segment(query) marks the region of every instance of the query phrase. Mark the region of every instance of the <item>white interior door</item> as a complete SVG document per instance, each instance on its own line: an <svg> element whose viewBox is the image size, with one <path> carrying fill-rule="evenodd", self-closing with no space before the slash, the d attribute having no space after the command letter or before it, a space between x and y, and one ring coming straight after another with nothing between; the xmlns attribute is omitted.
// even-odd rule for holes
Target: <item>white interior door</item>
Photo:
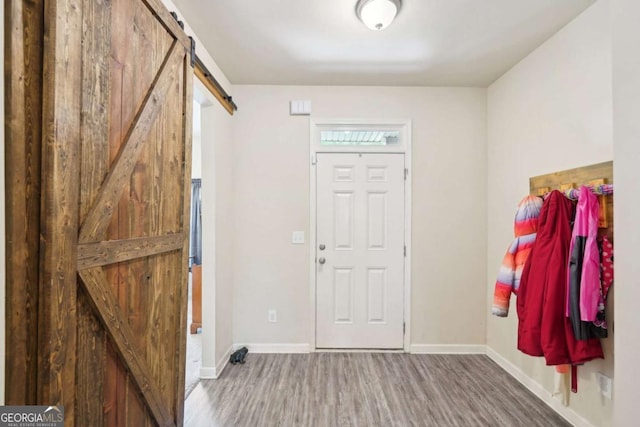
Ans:
<svg viewBox="0 0 640 427"><path fill-rule="evenodd" d="M316 176L317 193L316 302L316 347L323 348L401 349L403 344L404 236L404 154L318 153L317 157Z"/></svg>

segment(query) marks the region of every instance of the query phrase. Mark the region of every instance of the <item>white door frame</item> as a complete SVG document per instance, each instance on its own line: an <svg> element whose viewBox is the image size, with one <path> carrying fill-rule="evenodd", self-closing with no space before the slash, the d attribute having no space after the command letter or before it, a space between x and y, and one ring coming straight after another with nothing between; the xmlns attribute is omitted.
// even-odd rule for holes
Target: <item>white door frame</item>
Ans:
<svg viewBox="0 0 640 427"><path fill-rule="evenodd" d="M216 219L216 182L215 178L216 168L201 168L201 176L203 187L202 201L203 205L203 223L202 246L203 258L207 260L203 267L203 278L207 277L202 283L202 304L209 308L202 311L202 337L200 378L205 379L216 378L216 333L217 329L215 307L217 283L215 279L217 270L216 261L216 231L215 227ZM215 161L214 127L215 122L212 118L214 111L218 106L216 99L205 85L199 79L193 78L193 93L195 102L199 103L201 108L201 134L200 138L201 158L206 158L212 162ZM204 145L202 141L208 141Z"/></svg>
<svg viewBox="0 0 640 427"><path fill-rule="evenodd" d="M317 118L310 120L310 169L309 183L310 205L309 258L310 274L309 278L310 290L310 352L316 352L316 261L317 231L316 204L317 197L316 174L316 153L400 153L405 155L405 165L408 170L405 183L405 204L404 239L406 247L406 256L404 262L404 322L405 328L403 348L405 352L410 352L411 318L411 224L412 200L412 152L411 119L343 119ZM395 130L400 132L400 144L391 146L321 146L320 141L320 130L337 130L339 129L348 130Z"/></svg>

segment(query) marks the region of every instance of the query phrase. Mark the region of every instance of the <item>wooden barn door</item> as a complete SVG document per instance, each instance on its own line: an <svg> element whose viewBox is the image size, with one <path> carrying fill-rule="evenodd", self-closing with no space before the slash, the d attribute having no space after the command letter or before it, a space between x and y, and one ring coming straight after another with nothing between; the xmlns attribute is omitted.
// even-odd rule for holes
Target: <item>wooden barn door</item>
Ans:
<svg viewBox="0 0 640 427"><path fill-rule="evenodd" d="M42 155L40 212L39 277L37 319L37 372L26 374L26 382L35 381L35 401L21 403L64 404L66 426L114 426L181 425L183 412L188 259L192 93L191 42L159 0L52 0L43 3ZM26 355L13 353L8 345L8 362ZM21 399L8 393L8 400L17 405ZM18 207L7 216L19 218ZM11 317L9 328L17 326ZM20 286L9 281L8 288Z"/></svg>

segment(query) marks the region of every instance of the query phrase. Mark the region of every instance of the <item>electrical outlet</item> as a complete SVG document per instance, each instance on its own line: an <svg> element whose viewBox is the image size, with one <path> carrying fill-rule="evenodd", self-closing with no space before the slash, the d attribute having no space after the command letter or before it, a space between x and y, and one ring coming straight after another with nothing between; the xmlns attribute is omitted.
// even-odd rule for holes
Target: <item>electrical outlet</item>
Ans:
<svg viewBox="0 0 640 427"><path fill-rule="evenodd" d="M612 397L612 379L601 373L597 373L598 386L602 395L610 400Z"/></svg>
<svg viewBox="0 0 640 427"><path fill-rule="evenodd" d="M271 323L276 323L277 321L277 315L276 310L268 310L268 321Z"/></svg>

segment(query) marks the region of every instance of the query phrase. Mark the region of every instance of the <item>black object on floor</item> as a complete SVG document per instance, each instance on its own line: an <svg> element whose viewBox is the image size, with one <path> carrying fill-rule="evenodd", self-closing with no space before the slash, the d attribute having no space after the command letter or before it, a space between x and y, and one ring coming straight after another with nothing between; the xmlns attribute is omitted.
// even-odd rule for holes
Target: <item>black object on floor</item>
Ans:
<svg viewBox="0 0 640 427"><path fill-rule="evenodd" d="M234 365L238 363L243 364L245 363L245 359L247 352L248 354L248 350L246 347L242 347L231 354L230 359L230 363Z"/></svg>

